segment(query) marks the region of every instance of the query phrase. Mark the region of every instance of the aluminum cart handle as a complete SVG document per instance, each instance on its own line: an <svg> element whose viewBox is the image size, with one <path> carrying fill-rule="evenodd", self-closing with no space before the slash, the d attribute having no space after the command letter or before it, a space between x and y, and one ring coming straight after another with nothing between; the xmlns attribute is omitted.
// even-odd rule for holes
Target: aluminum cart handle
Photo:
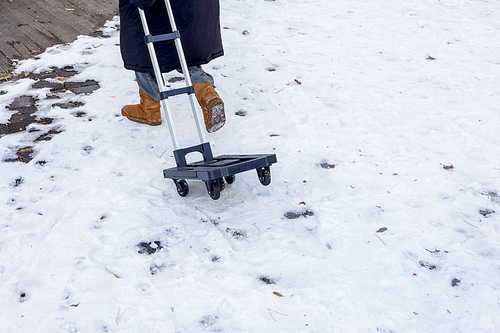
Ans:
<svg viewBox="0 0 500 333"><path fill-rule="evenodd" d="M180 34L177 29L171 6L169 0L164 0L172 32L173 33L154 36L151 35L144 10L138 8L145 35L147 45L157 82L160 93L161 102L167 122L174 150L177 150L179 147L172 115L171 109L167 100L168 96L172 96L182 93L188 93L189 98L198 133L200 144L205 144L205 140L200 119L199 114L196 108L196 103L194 93L194 89L190 78L189 71L180 39ZM173 40L175 44L176 49L186 84L185 88L171 90L167 91L162 73L161 72L155 49L153 43L168 40Z"/></svg>

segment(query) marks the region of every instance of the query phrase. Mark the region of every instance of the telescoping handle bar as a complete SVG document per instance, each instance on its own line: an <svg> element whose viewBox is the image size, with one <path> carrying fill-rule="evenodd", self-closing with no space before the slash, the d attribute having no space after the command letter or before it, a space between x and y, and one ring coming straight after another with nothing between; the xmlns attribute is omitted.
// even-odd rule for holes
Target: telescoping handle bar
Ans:
<svg viewBox="0 0 500 333"><path fill-rule="evenodd" d="M158 35L151 35L144 10L138 8L145 35L146 44L149 52L160 94L161 102L164 112L164 118L166 118L174 150L179 149L178 142L173 121L171 109L167 100L169 96L186 93L188 94L192 110L198 133L200 144L204 144L205 140L199 115L196 108L196 103L194 93L194 89L190 78L189 71L180 39L180 34L177 29L171 6L169 0L164 0L172 32L173 33ZM174 41L182 71L185 79L186 87L167 91L156 53L153 43L155 42L170 41Z"/></svg>

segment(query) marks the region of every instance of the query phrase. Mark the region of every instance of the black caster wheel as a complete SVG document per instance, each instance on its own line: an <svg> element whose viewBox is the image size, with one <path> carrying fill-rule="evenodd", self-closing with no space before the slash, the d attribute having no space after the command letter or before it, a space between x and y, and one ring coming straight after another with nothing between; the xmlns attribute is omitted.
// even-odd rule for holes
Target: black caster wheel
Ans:
<svg viewBox="0 0 500 333"><path fill-rule="evenodd" d="M268 186L271 182L271 177L269 165L265 167L256 169L260 183L265 186Z"/></svg>
<svg viewBox="0 0 500 333"><path fill-rule="evenodd" d="M221 177L220 179L217 179L206 182L206 184L207 190L210 196L213 200L218 200L220 197L221 191L223 190L224 186L224 181Z"/></svg>
<svg viewBox="0 0 500 333"><path fill-rule="evenodd" d="M233 184L235 180L235 175L231 175L231 176L224 177L225 180L227 184Z"/></svg>
<svg viewBox="0 0 500 333"><path fill-rule="evenodd" d="M189 187L186 181L184 180L174 180L175 186L176 184L178 194L182 197L184 197L188 195L189 193Z"/></svg>

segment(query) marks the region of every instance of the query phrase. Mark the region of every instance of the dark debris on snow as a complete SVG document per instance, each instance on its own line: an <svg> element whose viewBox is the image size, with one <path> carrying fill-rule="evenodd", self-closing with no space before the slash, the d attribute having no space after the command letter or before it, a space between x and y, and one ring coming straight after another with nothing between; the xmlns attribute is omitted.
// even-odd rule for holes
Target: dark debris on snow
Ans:
<svg viewBox="0 0 500 333"><path fill-rule="evenodd" d="M60 68L51 68L50 70L38 73L25 73L11 77L7 81L16 81L23 78L27 78L37 81L32 85L32 89L37 89L50 88L52 95L47 95L46 99L60 99L58 93L69 90L75 94L89 94L100 88L99 83L94 80L87 80L83 82L77 82L65 81L65 80L79 73L71 66ZM53 124L54 119L50 118L38 118L36 115L38 108L37 104L38 100L35 97L27 95L22 95L14 99L6 108L14 112L10 118L6 123L0 123L0 137L7 135L26 131L31 124L45 125ZM32 146L17 148L13 156L4 159L4 162L18 162L29 163L35 156L35 152ZM33 142L48 141L52 139L55 135L61 133L63 130L59 128L53 128L33 139ZM55 103L51 106L63 109L71 109L81 107L84 103L76 101L68 101L70 102ZM86 115L85 112L77 112L74 117L82 117ZM31 127L29 133L40 131L40 129Z"/></svg>
<svg viewBox="0 0 500 333"><path fill-rule="evenodd" d="M294 211L286 212L283 216L287 219L296 219L300 217L304 217L306 218L312 216L314 216L314 213L310 210L307 209L306 211L302 212L292 212Z"/></svg>
<svg viewBox="0 0 500 333"><path fill-rule="evenodd" d="M268 285L274 284L272 285L276 284L276 280L272 278L271 278L268 276L261 276L260 275L259 280L262 282L266 284L270 284Z"/></svg>
<svg viewBox="0 0 500 333"><path fill-rule="evenodd" d="M160 241L156 241L152 242L142 242L136 245L136 246L138 253L150 255L162 249L164 247L163 246Z"/></svg>

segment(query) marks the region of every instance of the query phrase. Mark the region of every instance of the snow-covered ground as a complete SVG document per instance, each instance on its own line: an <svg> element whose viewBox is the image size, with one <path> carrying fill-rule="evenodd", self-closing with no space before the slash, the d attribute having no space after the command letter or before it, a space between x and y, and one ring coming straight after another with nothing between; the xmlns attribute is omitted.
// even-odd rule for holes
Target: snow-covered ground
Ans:
<svg viewBox="0 0 500 333"><path fill-rule="evenodd" d="M0 162L0 332L482 332L500 332L500 2L492 0L353 1L310 0L221 0L221 22L226 55L204 67L215 76L217 88L225 102L228 121L221 131L207 135L215 154L276 153L279 162L271 167L272 184L264 188L254 172L241 173L216 202L207 195L203 182L189 182L191 193L185 199L177 195L173 181L163 178L162 170L175 165L167 126L151 127L130 122L120 115L121 106L139 101L133 73L123 69L118 46L118 17L103 28L109 38L81 37L73 43L50 48L36 59L19 62L17 72L42 72L54 67L72 66L80 73L67 80L97 80L101 88L88 95L62 94L59 100L48 99L49 89L31 89L34 80L27 78L2 84L0 123L5 123L13 113L4 108L20 95L37 96L38 116L56 118L52 125L34 125L30 128L63 130L49 141L32 142L41 133L25 131L0 138L1 160L9 159L19 147L33 146L35 159L28 163ZM170 99L182 147L198 143L187 98L177 97ZM75 117L74 111L52 106L55 102L82 102L83 117Z"/></svg>

